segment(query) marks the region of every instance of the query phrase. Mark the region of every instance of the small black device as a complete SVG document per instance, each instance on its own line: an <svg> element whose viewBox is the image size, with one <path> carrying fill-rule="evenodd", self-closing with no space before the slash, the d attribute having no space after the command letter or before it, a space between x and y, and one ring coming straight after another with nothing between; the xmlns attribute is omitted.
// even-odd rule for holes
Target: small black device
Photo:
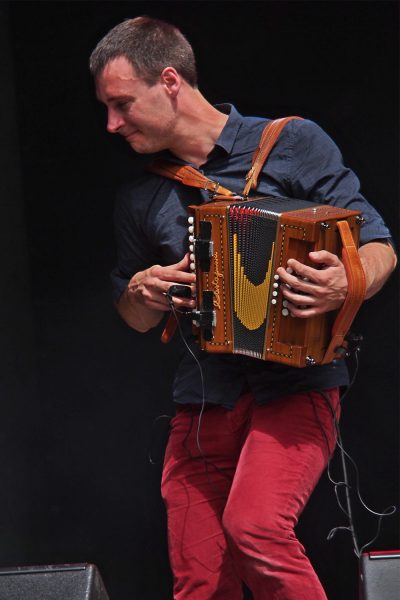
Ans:
<svg viewBox="0 0 400 600"><path fill-rule="evenodd" d="M174 284L169 287L168 292L168 296L186 298L191 298L192 296L192 291L190 286L181 284Z"/></svg>

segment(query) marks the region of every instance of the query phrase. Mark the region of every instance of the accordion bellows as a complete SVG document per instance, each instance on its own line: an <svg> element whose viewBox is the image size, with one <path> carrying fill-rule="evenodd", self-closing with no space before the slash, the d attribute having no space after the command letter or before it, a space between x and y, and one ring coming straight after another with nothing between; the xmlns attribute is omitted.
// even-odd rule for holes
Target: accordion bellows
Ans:
<svg viewBox="0 0 400 600"><path fill-rule="evenodd" d="M198 336L201 348L209 352L242 354L261 359L279 362L299 367L328 362L343 355L346 347L344 337L364 297L365 281L357 250L361 218L359 212L295 199L271 197L259 197L249 200L219 199L203 205L189 207L190 235L189 239L192 264L197 276L197 306L194 312L194 331ZM348 296L342 310L304 319L290 316L275 272L279 266L286 267L289 257L311 265L308 252L323 249L342 257L349 282Z"/></svg>

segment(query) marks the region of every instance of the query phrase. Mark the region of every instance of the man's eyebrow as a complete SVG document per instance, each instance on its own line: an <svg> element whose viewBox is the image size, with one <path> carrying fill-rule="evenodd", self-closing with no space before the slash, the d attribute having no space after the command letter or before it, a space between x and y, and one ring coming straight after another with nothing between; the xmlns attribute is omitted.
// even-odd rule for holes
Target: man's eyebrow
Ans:
<svg viewBox="0 0 400 600"><path fill-rule="evenodd" d="M97 95L97 99L101 102L117 102L129 100L132 100L132 96L130 95L125 95L127 94L123 95L119 95L107 97L104 100Z"/></svg>
<svg viewBox="0 0 400 600"><path fill-rule="evenodd" d="M124 94L126 95L123 95L111 96L106 99L110 102L114 102L124 100L129 100L133 99L131 95L128 95Z"/></svg>

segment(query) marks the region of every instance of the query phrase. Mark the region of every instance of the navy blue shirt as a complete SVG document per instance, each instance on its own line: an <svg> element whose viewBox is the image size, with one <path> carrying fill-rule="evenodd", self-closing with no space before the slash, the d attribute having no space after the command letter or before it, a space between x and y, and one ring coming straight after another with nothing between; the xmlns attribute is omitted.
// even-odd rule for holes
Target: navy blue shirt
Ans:
<svg viewBox="0 0 400 600"><path fill-rule="evenodd" d="M334 142L319 126L309 120L293 120L285 127L259 177L257 194L290 197L323 203L361 211L365 220L361 233L361 243L390 237L390 233L380 216L361 194L359 182L354 173L344 166L341 154ZM118 251L118 263L111 275L114 299L117 301L134 274L155 264L168 265L180 261L188 250L187 207L191 204L199 204L209 200L207 193L175 182L157 175L146 173L121 191L115 210L115 222ZM206 402L232 407L243 389L251 389L259 403L293 392L328 388L348 384L347 370L343 361L334 361L328 365L298 368L241 356L209 354L200 350L194 340L189 320L183 326L188 343L202 365L205 387ZM268 119L253 117L243 117L230 105L218 105L218 109L230 116L206 162L200 169L207 177L240 194L243 190L245 176L251 165L251 159ZM175 378L173 396L176 403L202 402L201 380L198 366L188 351L184 353ZM181 163L176 157L169 155L168 159Z"/></svg>

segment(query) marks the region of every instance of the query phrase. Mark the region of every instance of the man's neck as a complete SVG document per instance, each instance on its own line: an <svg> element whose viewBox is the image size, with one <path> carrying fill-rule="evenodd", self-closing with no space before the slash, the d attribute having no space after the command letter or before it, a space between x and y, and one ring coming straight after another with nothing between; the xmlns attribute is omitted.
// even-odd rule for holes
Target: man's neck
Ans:
<svg viewBox="0 0 400 600"><path fill-rule="evenodd" d="M199 167L205 163L228 119L228 115L221 112L212 106L201 94L198 89L188 88L179 100L178 111L179 117L172 143L169 149L173 154L184 161Z"/></svg>

